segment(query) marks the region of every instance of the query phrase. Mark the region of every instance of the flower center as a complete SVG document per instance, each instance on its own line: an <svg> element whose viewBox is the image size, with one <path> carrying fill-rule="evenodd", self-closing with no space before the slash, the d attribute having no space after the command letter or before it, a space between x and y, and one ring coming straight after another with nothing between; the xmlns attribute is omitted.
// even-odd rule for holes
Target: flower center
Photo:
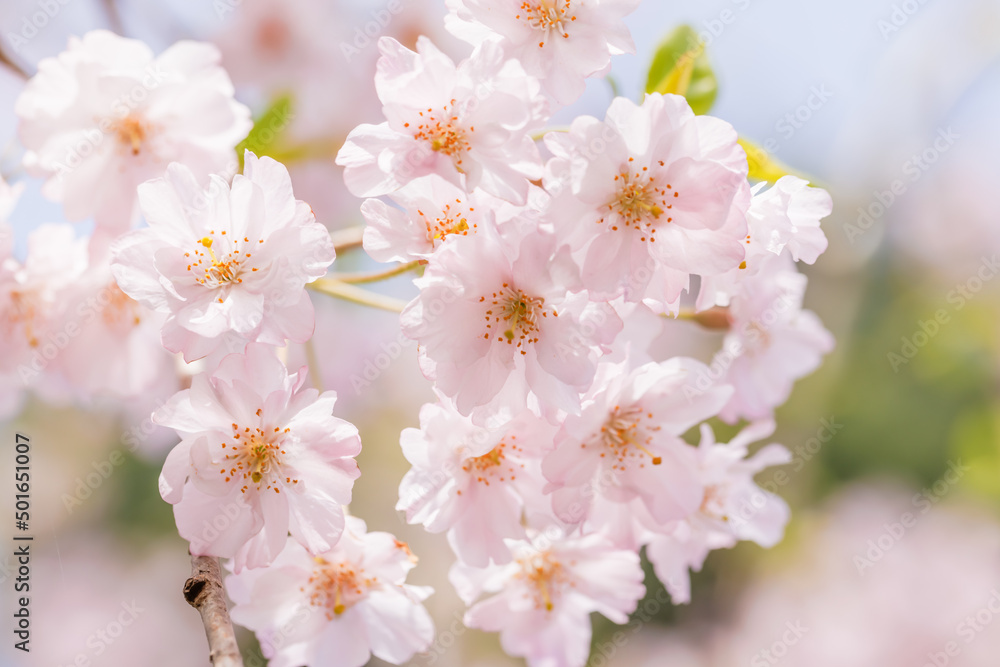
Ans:
<svg viewBox="0 0 1000 667"><path fill-rule="evenodd" d="M326 609L327 620L333 620L366 596L367 590L378 583L376 577L365 577L364 569L347 562L331 563L320 557L315 557L317 567L308 581L312 588L309 599L311 605ZM299 590L305 591L305 587Z"/></svg>
<svg viewBox="0 0 1000 667"><path fill-rule="evenodd" d="M574 586L562 564L548 550L517 559L517 562L521 569L514 577L525 581L528 585L528 596L533 599L536 609L543 608L547 611L552 611L562 589L565 585Z"/></svg>
<svg viewBox="0 0 1000 667"><path fill-rule="evenodd" d="M767 326L755 319L745 325L742 338L744 342L746 352L748 356L755 356L768 349L771 345L771 337Z"/></svg>
<svg viewBox="0 0 1000 667"><path fill-rule="evenodd" d="M440 216L432 220L418 209L418 214L424 218L427 232L427 238L433 248L436 241L443 241L448 235L457 234L467 236L471 228L474 234L478 226L475 222L470 227L466 214L461 206L463 201L457 198L453 209L451 202L445 205ZM471 213L475 211L474 207L469 207L467 212Z"/></svg>
<svg viewBox="0 0 1000 667"><path fill-rule="evenodd" d="M8 316L10 321L14 326L23 325L24 334L30 347L35 348L40 344L35 332L36 308L35 301L31 294L14 290L10 294L11 311Z"/></svg>
<svg viewBox="0 0 1000 667"><path fill-rule="evenodd" d="M232 428L234 443L221 443L223 450L233 449L232 453L227 453L224 458L229 468L221 468L219 472L227 483L237 478L243 481L241 492L245 494L252 485L257 491L274 489L275 493L280 493L280 486L284 484L298 484L298 479L287 475L282 481L283 467L282 457L287 453L282 447L284 437L290 432L290 428L273 427L273 430L260 427L242 427L234 422ZM256 415L260 417L262 412L259 408Z"/></svg>
<svg viewBox="0 0 1000 667"><path fill-rule="evenodd" d="M419 112L420 120L414 132L414 139L428 142L432 150L446 155L454 159L457 166L461 166L463 162L463 154L471 150L467 135L475 131L474 127L466 129L460 125L458 116L454 113L453 109L456 102L452 100L450 105L443 107L439 113L430 108L425 111ZM405 123L405 127L409 128L412 123Z"/></svg>
<svg viewBox="0 0 1000 667"><path fill-rule="evenodd" d="M480 302L485 303L490 299L485 315L487 332L483 335L486 340L490 339L492 334L498 334L495 340L519 347L522 355L527 354L524 348L526 344L538 342L540 318L548 316L548 311L544 306L544 298L527 296L521 290L511 287L509 283L504 283L500 290L492 293L492 297L481 297ZM552 311L553 316L559 316L556 312Z"/></svg>
<svg viewBox="0 0 1000 667"><path fill-rule="evenodd" d="M566 23L576 21L577 16L570 14L572 0L540 0L536 2L525 1L521 3L515 18L526 22L530 27L543 33L544 37L539 43L540 48L544 47L546 39L551 31L568 39L569 35L566 29Z"/></svg>
<svg viewBox="0 0 1000 667"><path fill-rule="evenodd" d="M187 271L192 272L197 283L210 288L217 288L234 282L238 284L243 282L241 275L247 267L245 266L254 254L247 251L251 240L245 236L242 241L228 238L226 230L220 233L220 243L230 248L223 255L222 251L217 255L214 249L216 231L211 229L210 234L198 241L193 251L184 254L191 261L187 265ZM258 271L258 267L251 267L252 272ZM262 244L264 239L260 239L257 244ZM224 301L219 297L218 302Z"/></svg>
<svg viewBox="0 0 1000 667"><path fill-rule="evenodd" d="M655 242L656 226L662 222L661 218L666 214L665 223L671 223L673 219L668 212L673 208L672 200L680 196L670 183L661 188L654 176L650 175L648 167L643 167L641 171L633 171L630 167L621 171L614 179L618 190L614 199L606 205L610 215L617 218L611 228L617 232L620 224L640 232L640 241ZM607 218L601 218L598 223L604 223ZM635 158L629 158L629 163L633 162Z"/></svg>
<svg viewBox="0 0 1000 667"><path fill-rule="evenodd" d="M485 455L466 459L462 464L462 470L469 475L474 476L477 482L489 486L491 481L500 481L515 480L517 471L524 468L524 464L508 459L508 452L515 457L523 453L523 449L516 444L516 436L508 436L509 442L502 442Z"/></svg>
<svg viewBox="0 0 1000 667"><path fill-rule="evenodd" d="M703 514L720 519L727 522L729 519L725 509L726 497L724 489L717 485L710 485L705 488L704 495L700 510Z"/></svg>
<svg viewBox="0 0 1000 667"><path fill-rule="evenodd" d="M273 55L279 55L285 53L291 44L292 38L292 33L287 23L282 17L276 15L267 17L257 27L255 32L256 44L263 51Z"/></svg>
<svg viewBox="0 0 1000 667"><path fill-rule="evenodd" d="M113 325L122 322L130 322L134 327L141 323L138 307L138 303L129 297L113 282L106 286L109 300L102 312L102 316L106 324Z"/></svg>
<svg viewBox="0 0 1000 667"><path fill-rule="evenodd" d="M111 129L119 145L129 151L134 155L139 155L144 144L151 135L153 130L153 125L135 113L131 113L126 116L115 121L111 125Z"/></svg>
<svg viewBox="0 0 1000 667"><path fill-rule="evenodd" d="M643 419L653 419L652 413L645 412L639 405L624 409L616 405L609 415L608 419L594 438L595 443L607 451L601 453L601 458L610 453L613 460L612 469L624 471L631 460L638 459L640 467L645 467L646 456L654 466L662 464L662 458L653 454L647 447L652 441L655 434L662 427L643 424ZM584 443L580 448L586 448L588 444Z"/></svg>

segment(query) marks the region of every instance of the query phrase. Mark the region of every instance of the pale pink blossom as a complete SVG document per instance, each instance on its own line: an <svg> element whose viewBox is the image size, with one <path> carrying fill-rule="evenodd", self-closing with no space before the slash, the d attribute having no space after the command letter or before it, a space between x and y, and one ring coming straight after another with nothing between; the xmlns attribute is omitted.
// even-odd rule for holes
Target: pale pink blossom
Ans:
<svg viewBox="0 0 1000 667"><path fill-rule="evenodd" d="M344 529L343 505L350 502L353 480L360 475L354 458L362 448L356 427L331 415L336 399L335 391L321 394L313 388L303 389L305 368L291 375L269 347L250 343L245 353L226 356L212 375L195 375L190 389L177 393L153 415L154 423L175 429L182 439L165 460L159 483L161 496L173 506L179 534L190 542L191 553L235 558L236 571L270 564L284 548L288 532L314 555L332 549Z"/></svg>
<svg viewBox="0 0 1000 667"><path fill-rule="evenodd" d="M789 518L788 506L781 497L757 487L753 477L765 468L790 462L790 452L780 445L770 444L748 457L748 445L773 434L775 426L772 420L750 425L727 444L716 443L711 426L701 424L701 441L696 453L697 460L696 475L704 490L701 506L694 513L651 536L647 545L647 555L675 603L686 603L690 601L689 569L699 572L709 552L716 549L733 547L740 540L751 540L768 549L780 541Z"/></svg>
<svg viewBox="0 0 1000 667"><path fill-rule="evenodd" d="M295 199L287 170L279 163L267 157L258 158L247 151L243 175L236 175L231 187L215 175L208 190L201 190L192 172L180 164L171 164L165 177L140 186L140 199L149 227L129 233L113 245L113 272L123 292L152 309L168 315L162 334L163 345L191 361L219 349L240 349L249 340L280 346L288 340L302 343L313 335L315 313L304 285L324 276L336 253L326 227L317 222L308 204Z"/></svg>
<svg viewBox="0 0 1000 667"><path fill-rule="evenodd" d="M542 496L541 456L550 445L556 428L526 411L504 426L492 430L476 426L446 401L422 406L420 415L421 429L403 429L400 440L404 455L413 466L400 485L397 509L404 510L409 523L421 523L432 533L448 531L449 542L461 560L475 567L485 567L492 561L501 564L510 561L511 555L505 539L525 539L524 514L544 507L547 502Z"/></svg>
<svg viewBox="0 0 1000 667"><path fill-rule="evenodd" d="M485 569L472 568L460 562L451 569L450 578L459 594L472 607L465 613L465 626L499 634L502 647L508 655L524 657L530 667L582 667L587 661L591 640L591 612L598 612L617 624L624 624L645 592L639 557L635 551L617 549L600 533L566 539L553 531L532 535L530 540L510 542L514 560L506 565L493 565ZM491 592L496 594L473 604L480 597Z"/></svg>
<svg viewBox="0 0 1000 667"><path fill-rule="evenodd" d="M595 294L609 299L624 295L628 301L652 300L663 310L676 308L679 294L688 288L690 275L714 275L733 269L743 261L750 191L746 156L731 125L718 119L694 114L682 96L649 94L641 106L621 97L612 102L604 122L586 116L575 119L568 133L550 132L544 140L554 156L546 166L545 187L554 197L550 218L560 239L582 255L584 283Z"/></svg>
<svg viewBox="0 0 1000 667"><path fill-rule="evenodd" d="M559 520L577 525L590 518L594 529L604 529L605 525L595 525L599 515L589 516L595 498L626 504L638 499L653 519L660 524L685 517L697 509L703 497L703 488L697 477L694 451L680 436L693 426L717 414L729 398L732 389L723 385L714 387L693 399L684 395L683 387L707 368L695 360L678 357L662 363L648 363L628 373L625 364L603 364L591 390L584 397L581 415L567 415L556 438L556 448L543 459L542 470L549 483L545 490L553 492L553 509Z"/></svg>
<svg viewBox="0 0 1000 667"><path fill-rule="evenodd" d="M801 309L808 278L796 271L789 256L770 263L768 270L742 281L740 294L732 301L729 312L731 327L712 366L726 370L720 381L735 387L732 397L719 416L732 424L740 419L759 420L772 418L774 409L787 401L795 381L810 374L820 366L823 356L833 350L835 342L814 312ZM702 391L702 386L696 383L689 395L696 395Z"/></svg>
<svg viewBox="0 0 1000 667"><path fill-rule="evenodd" d="M571 104L583 94L587 77L607 75L611 65L611 56L635 52L635 45L622 18L638 8L639 0L447 0L450 12L444 25L456 36L475 45L487 39L499 41L507 56L521 61L527 73L540 79L545 91L561 104Z"/></svg>
<svg viewBox="0 0 1000 667"><path fill-rule="evenodd" d="M542 168L537 148L530 135L545 121L546 102L539 94L537 81L527 76L518 61L504 59L501 49L494 43L483 43L469 58L457 65L424 36L417 41L417 52L408 50L392 38L384 37L378 43L382 53L375 82L387 121L379 125L361 125L351 132L336 161L345 168L344 178L349 190L358 197L375 197L392 193L415 178L435 173L470 191L479 187L491 194L521 204L526 200L530 180L541 178Z"/></svg>
<svg viewBox="0 0 1000 667"><path fill-rule="evenodd" d="M71 337L59 324L75 305L68 297L69 289L78 282L88 266L88 243L86 238L77 238L73 226L66 224L44 224L28 235L26 259L22 262L13 257L13 233L0 231L0 345L0 374L8 375L10 379L3 382L16 394L24 386L37 384L51 364L71 342ZM0 402L12 405L15 398L11 396Z"/></svg>
<svg viewBox="0 0 1000 667"><path fill-rule="evenodd" d="M579 412L579 395L591 385L598 360L621 329L621 321L609 304L593 303L581 288L578 270L566 246L558 247L552 234L537 230L503 239L483 231L474 236L458 238L439 251L417 284L422 291L401 314L403 334L419 342L423 369L443 395L455 400L458 410L481 424L503 423L529 406L549 415L555 410Z"/></svg>
<svg viewBox="0 0 1000 667"><path fill-rule="evenodd" d="M145 181L162 175L170 162L179 162L191 169L200 183L211 173L231 174L237 165L232 151L251 129L250 109L235 100L233 87L226 72L219 67L219 52L210 44L187 41L178 42L157 56L141 41L123 38L102 29L70 38L66 52L40 61L37 74L29 81L16 103L20 140L27 149L23 163L31 175L47 179L42 193L63 204L66 217L72 221L93 217L99 224L118 234L129 226L136 214L136 187Z"/></svg>
<svg viewBox="0 0 1000 667"><path fill-rule="evenodd" d="M86 398L101 394L123 397L140 396L160 381L174 374L174 358L160 344L160 332L166 317L149 309L126 295L118 286L113 277L107 259L92 258L88 269L66 292L66 298L71 304L56 325L69 341L57 360L58 369L79 395Z"/></svg>
<svg viewBox="0 0 1000 667"><path fill-rule="evenodd" d="M746 258L740 266L720 275L703 277L698 299L698 308L702 310L715 306L727 306L731 298L738 293L741 281L778 266L788 266L786 258L811 264L827 249L828 241L820 226L820 220L832 212L832 200L825 190L809 186L808 182L794 176L784 176L766 190L763 183L755 187L747 217L748 233L745 240Z"/></svg>
<svg viewBox="0 0 1000 667"><path fill-rule="evenodd" d="M372 655L391 664L401 664L429 647L434 638L433 622L421 602L433 592L430 588L405 584L406 577L417 561L407 545L386 532L368 532L363 520L346 516L346 529L340 542L332 549L313 555L292 540L270 567L245 571L226 577L226 587L235 604L231 613L233 621L254 631L270 667L321 667L329 665L360 667L368 663Z"/></svg>
<svg viewBox="0 0 1000 667"><path fill-rule="evenodd" d="M481 191L466 193L463 189L433 174L411 182L393 194L392 199L400 208L394 207L379 199L368 199L362 204L361 211L367 223L364 233L364 247L367 253L378 262L406 262L428 257L452 237L475 235L481 228L496 225L492 206L496 200L483 195Z"/></svg>
<svg viewBox="0 0 1000 667"><path fill-rule="evenodd" d="M222 20L222 30L212 38L222 52L223 64L240 90L270 100L287 93L293 98L294 112L279 119L274 129L296 142L306 140L328 141L331 136L343 136L358 120L378 112L377 99L371 89L371 76L377 54L374 41L363 31L371 17L361 22L346 3L331 3L314 0L242 0L232 3L221 2L213 5ZM368 44L363 54L353 45L358 39L357 30Z"/></svg>

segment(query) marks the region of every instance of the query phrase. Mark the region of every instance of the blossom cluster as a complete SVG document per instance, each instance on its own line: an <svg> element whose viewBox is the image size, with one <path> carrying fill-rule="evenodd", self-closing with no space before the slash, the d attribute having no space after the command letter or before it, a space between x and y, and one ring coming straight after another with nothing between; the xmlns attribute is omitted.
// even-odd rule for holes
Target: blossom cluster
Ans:
<svg viewBox="0 0 1000 667"><path fill-rule="evenodd" d="M67 221L93 220L94 233L81 239L71 223L43 225L29 235L26 259L18 260L13 232L5 222L23 189L0 181L0 320L4 329L0 410L15 413L28 387L48 402L93 399L106 391L141 402L146 392L176 391L152 413L152 423L175 430L181 441L167 454L159 481L160 495L173 506L178 533L189 542L191 554L229 558L235 619L268 635L256 605L277 576L291 614L307 611L312 617L300 636L265 648L276 664L314 663L335 644L352 666L366 663L372 653L399 664L430 643L434 629L421 602L431 591L404 583L416 560L406 545L385 533L368 533L363 521L347 516L362 443L356 426L334 415L337 395L307 386L307 368L290 371L283 362L288 342L304 343L313 336L316 318L306 286L327 274L336 254L332 238L308 205L295 197L288 169L273 159L235 150L251 129L250 110L239 101L214 45L182 41L155 57L144 43L99 30L71 39L66 52L42 62L16 102L25 171L44 180L43 194L62 205ZM270 623L283 619L270 602L264 607Z"/></svg>
<svg viewBox="0 0 1000 667"><path fill-rule="evenodd" d="M683 95L649 92L639 103L618 96L602 118L579 116L564 130L546 130L554 113L578 100L590 79L607 74L612 56L636 50L624 22L639 0L449 0L446 28L472 48L458 63L423 36L412 50L390 37L381 38L375 84L385 121L352 130L335 158L365 220L363 247L374 260L419 267L418 292L399 315L403 334L418 343L420 368L437 396L399 439L411 468L400 484L398 506L408 522L445 535L457 559L449 578L467 607L465 625L499 633L504 650L536 667L582 667L588 659L591 611L623 624L644 594L641 549L676 602L690 599L689 571L700 569L710 551L748 540L768 547L780 541L789 512L783 500L756 487L753 475L790 457L777 443L749 450L774 432L774 411L832 347L832 337L802 304L807 282L796 263L813 263L827 246L819 221L831 212L830 196L794 175L754 185L735 129L723 120L694 113ZM137 398L158 382L177 390L151 417L181 438L164 461L158 487L192 553L229 559L233 620L255 631L273 665L362 665L373 655L398 665L431 645L434 629L422 602L432 591L405 583L416 559L406 544L348 514L361 444L357 427L334 415L337 395L310 387L307 369L289 370L286 345L311 339L316 319L307 286L326 277L337 251L309 205L296 198L287 167L269 157L234 151L253 125L212 45L182 41L155 57L143 43L95 30L42 64L16 103L25 167L72 221L93 219L94 235L80 240L71 224L42 226L32 235L25 261L16 260L11 232L0 226L1 410L14 411L25 383L54 400L109 389ZM680 319L708 322L726 334L713 364L663 353L662 337ZM744 426L730 442L717 443L710 419ZM18 189L0 181L0 222L17 201Z"/></svg>
<svg viewBox="0 0 1000 667"><path fill-rule="evenodd" d="M748 539L768 547L780 540L789 512L784 502L754 485L755 473L790 460L786 449L770 444L750 456L748 446L774 433L773 410L787 400L794 381L815 369L833 341L814 315L801 309L806 282L795 263L813 263L827 246L819 221L831 212L830 196L793 175L753 187L736 131L722 119L696 115L681 95L651 93L638 104L624 98L613 99L604 118L578 116L566 131L543 131L553 113L581 96L588 77L605 73L612 55L633 49L621 19L636 2L519 2L452 0L447 27L476 48L457 64L423 37L412 51L391 38L382 38L375 82L386 121L354 129L338 157L349 190L365 200L365 249L378 261L420 262L419 293L400 315L403 333L418 343L421 367L438 397L420 411L420 427L403 431L400 444L412 468L400 484L398 509L432 533L444 533L457 558L450 580L468 606L466 625L499 633L504 650L535 665L584 666L590 646L590 612L623 623L645 593L639 551L643 548L676 603L690 599L689 570L699 570L709 552ZM714 315L728 332L712 368L689 357L655 358L652 344L669 318ZM729 444L717 443L707 419L749 423ZM683 436L700 424L702 442L695 448Z"/></svg>

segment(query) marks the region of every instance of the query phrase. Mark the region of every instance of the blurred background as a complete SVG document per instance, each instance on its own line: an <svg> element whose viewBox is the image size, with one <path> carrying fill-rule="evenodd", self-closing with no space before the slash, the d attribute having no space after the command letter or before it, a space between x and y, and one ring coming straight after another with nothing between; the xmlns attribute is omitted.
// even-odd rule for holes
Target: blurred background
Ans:
<svg viewBox="0 0 1000 667"><path fill-rule="evenodd" d="M811 268L806 303L837 337L837 348L779 411L777 440L793 451L793 464L764 472L757 482L787 499L794 513L785 541L769 552L749 543L712 555L694 579L693 603L674 608L649 571L649 594L628 626L620 628L595 617L593 665L856 667L995 667L1000 648L1000 445L1000 283L995 262L1000 251L1000 0L846 0L819 4L788 0L646 0L628 20L639 52L615 59L613 77L622 95L637 98L658 41L682 22L703 34L721 91L712 113L833 194L836 210L824 223L831 249ZM0 665L208 665L200 618L180 597L190 560L155 485L160 465L174 439L148 422L149 410L175 390L169 385L134 400L55 404L28 397L21 413L1 429L5 451L17 431L29 433L33 443L33 639L30 657L14 652L8 635L0 647ZM31 74L39 60L62 51L69 36L102 27L144 40L158 52L181 38L218 43L240 98L261 115L279 100L275 154L288 162L297 193L332 230L360 224L359 201L347 194L332 156L355 124L382 120L372 86L377 36L390 35L411 46L422 33L457 57L466 51L442 30L443 0L5 0L0 7L0 36L5 54ZM428 605L438 625L435 645L412 664L497 667L523 663L503 656L495 636L461 627L462 605L445 578L453 559L443 536L408 526L394 509L397 485L408 467L397 446L400 429L416 425L419 406L431 397L411 344L401 338L394 315L314 297L317 308L317 349L325 387L339 391L338 415L359 425L364 445L352 513L408 542L421 560L409 581L437 588ZM39 183L20 175L13 106L23 81L0 66L0 170L8 180L25 182L26 191L12 217L18 250L36 225L61 220L60 208L39 195ZM654 349L662 359L682 351L710 360L722 340L687 323L666 322ZM552 120L555 126L582 112L602 116L613 94L607 81L593 80L584 99ZM3 616L8 618L14 561L5 548L0 555ZM240 636L247 667L266 664L250 634ZM338 258L337 270L362 269L368 260L358 250ZM378 288L405 299L414 292L405 277ZM290 367L304 364L303 350L288 350ZM12 494L0 493L0 514L9 515ZM3 454L0 475L6 481L13 455ZM12 544L4 521L0 544Z"/></svg>

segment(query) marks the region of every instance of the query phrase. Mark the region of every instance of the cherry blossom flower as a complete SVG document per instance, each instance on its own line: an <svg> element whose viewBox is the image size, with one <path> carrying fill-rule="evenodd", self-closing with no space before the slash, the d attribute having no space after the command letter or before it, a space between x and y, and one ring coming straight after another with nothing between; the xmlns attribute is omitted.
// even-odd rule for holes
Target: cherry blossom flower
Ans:
<svg viewBox="0 0 1000 667"><path fill-rule="evenodd" d="M74 305L68 297L68 290L84 275L88 262L88 243L86 238L77 238L73 227L68 224L45 224L33 231L28 237L26 258L22 263L13 257L13 235L5 225L0 225L0 377L5 376L2 383L6 389L0 397L0 411L9 413L16 409L23 388L31 386L61 400L69 398L68 387L52 373L52 362L60 356L72 340L71 332L58 325Z"/></svg>
<svg viewBox="0 0 1000 667"><path fill-rule="evenodd" d="M233 149L251 129L250 109L236 101L228 75L219 66L219 52L210 44L186 41L178 42L157 57L140 41L123 38L103 30L96 30L70 39L68 48L57 57L44 59L17 101L15 110L20 120L19 137L27 150L23 163L31 175L47 179L42 193L63 204L65 214L72 222L91 217L117 234L127 228L135 216L136 187L147 180L162 175L169 162L179 162L192 170L200 182L212 173L231 174L236 168Z"/></svg>
<svg viewBox="0 0 1000 667"><path fill-rule="evenodd" d="M621 97L613 100L604 122L587 116L575 119L568 133L549 132L544 141L554 156L546 166L545 186L555 197L550 215L558 236L582 254L584 283L596 295L609 299L624 295L629 302L652 298L664 308L674 308L681 292L688 288L690 274L715 275L737 267L745 257L746 213L750 200L747 159L732 127L720 119L694 115L684 98L672 95L649 94L641 106Z"/></svg>
<svg viewBox="0 0 1000 667"><path fill-rule="evenodd" d="M371 73L377 53L373 44L365 50L364 57L345 57L345 49L355 53L355 28L362 27L345 3L330 3L313 0L242 0L237 4L220 4L215 6L223 20L222 30L212 37L222 52L223 64L241 92L255 93L266 99L289 93L294 100L294 114L281 119L283 131L291 133L298 141L345 134L359 119L376 114L379 108L374 93L358 94L371 87Z"/></svg>
<svg viewBox="0 0 1000 667"><path fill-rule="evenodd" d="M391 193L415 178L435 173L470 191L478 187L498 197L522 204L526 200L529 182L541 177L542 170L538 150L529 134L544 123L547 103L538 93L538 82L526 75L518 61L504 60L501 48L493 43L482 44L470 58L456 65L425 37L417 41L417 52L410 51L391 38L384 37L378 42L382 54L375 80L387 122L377 125L361 125L351 132L336 161L345 168L344 178L349 190L358 197L375 197Z"/></svg>
<svg viewBox="0 0 1000 667"><path fill-rule="evenodd" d="M395 208L378 199L367 199L360 209L367 223L364 234L364 247L367 253L378 262L406 262L428 257L450 238L475 234L482 226L496 226L493 208L494 200L485 196L479 191L469 194L449 181L433 174L411 182L393 194L392 199L403 208Z"/></svg>
<svg viewBox="0 0 1000 667"><path fill-rule="evenodd" d="M624 624L645 592L638 553L617 549L598 533L574 538L562 538L552 531L533 535L529 541L512 541L510 546L515 558L511 563L477 570L459 562L451 570L450 579L461 597L470 605L484 593L497 593L471 606L463 620L466 626L500 634L501 645L508 655L525 657L530 667L583 667L589 654L591 639L590 613L597 611L615 623Z"/></svg>
<svg viewBox="0 0 1000 667"><path fill-rule="evenodd" d="M431 532L448 531L449 541L461 561L476 567L486 567L491 560L499 564L510 562L511 556L505 538L524 539L523 513L546 506L541 491L544 484L540 468L541 455L550 444L555 428L527 411L502 427L492 430L476 426L446 401L424 405L420 413L421 429L404 429L400 439L404 455L413 466L400 484L398 510L405 510L409 523L421 523Z"/></svg>
<svg viewBox="0 0 1000 667"><path fill-rule="evenodd" d="M166 316L150 310L125 294L113 279L108 261L93 258L88 269L66 292L66 300L74 305L64 312L56 326L70 337L70 341L58 357L58 369L78 394L84 398L105 394L122 397L139 396L161 381L173 375L174 365L172 356L161 345L160 332Z"/></svg>
<svg viewBox="0 0 1000 667"><path fill-rule="evenodd" d="M638 0L446 0L451 13L446 19L446 26L454 35L475 45L487 39L498 40L507 56L519 60L529 74L540 79L545 90L560 104L567 105L577 100L584 93L586 77L605 75L610 70L611 56L636 52L633 40L622 19L638 7Z"/></svg>
<svg viewBox="0 0 1000 667"><path fill-rule="evenodd" d="M794 176L784 176L771 187L763 190L764 184L756 186L747 217L748 233L745 240L746 258L740 266L723 274L703 278L698 299L698 310L704 310L713 306L727 306L731 298L738 293L740 281L769 269L772 263L782 261L777 266L787 266L788 262L777 259L786 257L812 264L826 250L828 243L819 222L832 212L832 200L825 190L809 186L808 182Z"/></svg>
<svg viewBox="0 0 1000 667"><path fill-rule="evenodd" d="M591 384L599 357L621 329L622 323L610 305L590 302L587 294L580 290L578 270L565 246L557 249L555 237L541 230L517 234L503 240L484 230L474 236L458 238L440 250L417 283L422 291L401 314L403 333L420 344L425 374L432 378L443 395L455 399L458 411L484 425L500 424L518 415L527 405L549 414L557 408L571 413L579 411L579 394Z"/></svg>
<svg viewBox="0 0 1000 667"><path fill-rule="evenodd" d="M191 362L225 346L240 349L247 340L281 346L288 340L303 342L313 334L314 308L303 286L324 275L336 254L327 229L316 221L308 205L295 199L287 170L269 157L258 158L247 151L243 175L236 175L231 188L215 175L207 192L200 189L192 172L180 164L171 164L165 177L140 186L139 197L150 227L129 233L113 245L113 272L123 292L152 309L169 315L163 329L163 345Z"/></svg>
<svg viewBox="0 0 1000 667"><path fill-rule="evenodd" d="M772 418L774 409L787 401L795 381L811 373L819 367L823 356L834 348L834 339L813 312L801 309L808 278L795 271L790 258L786 257L769 264L770 269L742 282L740 295L733 300L729 313L732 325L712 366L726 369L722 382L732 385L735 390L730 401L720 413L721 418L733 424L739 419L760 420ZM699 394L704 388L695 382L687 392L690 397Z"/></svg>
<svg viewBox="0 0 1000 667"><path fill-rule="evenodd" d="M235 571L268 565L284 548L288 532L314 555L330 550L337 542L345 525L342 505L350 502L352 486L359 473L354 458L362 448L356 427L331 415L336 399L335 392L318 393L314 388L303 389L305 367L291 376L270 347L249 343L245 354L227 355L213 374L194 376L191 388L177 393L153 415L153 422L176 430L183 440L167 456L160 478L160 493L173 506L179 534L188 540L193 554L235 558Z"/></svg>
<svg viewBox="0 0 1000 667"><path fill-rule="evenodd" d="M543 473L550 483L546 491L553 491L553 509L559 520L576 525L587 519L594 497L626 504L638 498L656 522L661 523L686 517L698 508L704 492L696 474L694 451L679 437L692 426L717 414L731 395L731 387L716 386L692 399L685 396L682 387L694 376L708 369L695 360L678 357L665 362L645 364L627 374L625 364L603 364L591 390L584 397L581 415L567 415L556 438L556 448L542 460Z"/></svg>
<svg viewBox="0 0 1000 667"><path fill-rule="evenodd" d="M764 421L747 427L727 444L717 444L710 425L701 424L701 440L697 453L697 476L705 491L700 508L685 519L678 521L648 541L647 555L675 603L690 602L689 568L699 572L710 550L733 547L739 540L751 540L768 549L780 541L789 517L788 505L778 496L759 488L754 482L754 475L771 465L781 465L791 461L790 453L782 446L771 443L748 458L748 444L774 434L774 421Z"/></svg>
<svg viewBox="0 0 1000 667"><path fill-rule="evenodd" d="M246 571L226 577L226 587L235 604L231 613L233 621L255 631L270 667L316 667L333 664L345 667L362 667L373 655L392 664L402 664L431 645L434 632L432 620L421 602L433 592L430 588L405 584L406 577L417 561L406 544L383 532L368 532L364 521L348 515L344 535L334 549L313 555L292 540L270 567Z"/></svg>

